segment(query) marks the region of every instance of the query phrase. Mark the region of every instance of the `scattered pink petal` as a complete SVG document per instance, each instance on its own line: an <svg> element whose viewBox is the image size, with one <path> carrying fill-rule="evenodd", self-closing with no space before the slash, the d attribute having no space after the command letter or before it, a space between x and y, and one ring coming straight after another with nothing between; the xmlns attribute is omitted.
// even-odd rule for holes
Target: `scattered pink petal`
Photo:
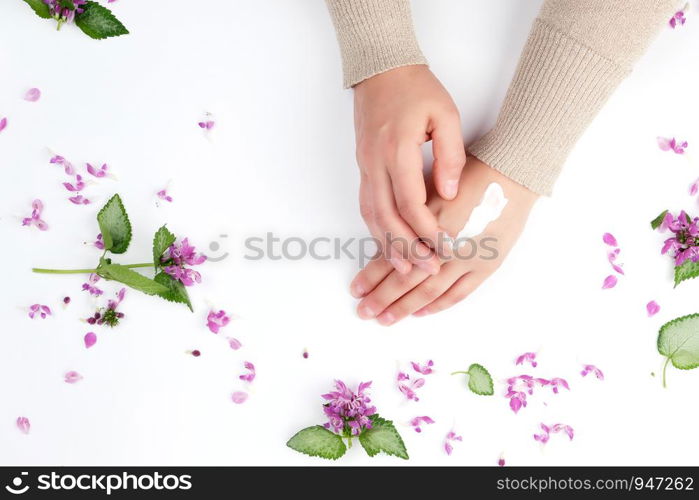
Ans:
<svg viewBox="0 0 699 500"><path fill-rule="evenodd" d="M256 376L256 372L255 367L252 362L245 361L244 363L244 367L250 372L239 376L239 379L246 381L250 383L253 382Z"/></svg>
<svg viewBox="0 0 699 500"><path fill-rule="evenodd" d="M29 419L26 417L18 417L16 421L16 425L17 427L20 431L21 432L25 434L29 434L31 426Z"/></svg>
<svg viewBox="0 0 699 500"><path fill-rule="evenodd" d="M618 245L616 238L610 233L606 233L603 235L603 239L604 243L610 246L617 247Z"/></svg>
<svg viewBox="0 0 699 500"><path fill-rule="evenodd" d="M41 96L41 92L40 89L36 88L30 88L25 94L24 98L25 100L30 102L34 102L38 101Z"/></svg>
<svg viewBox="0 0 699 500"><path fill-rule="evenodd" d="M232 393L232 401L236 404L241 404L245 402L248 398L248 393L241 391L237 391Z"/></svg>
<svg viewBox="0 0 699 500"><path fill-rule="evenodd" d="M647 305L646 307L647 311L649 317L651 317L658 313L660 310L660 305L655 301L650 301Z"/></svg>
<svg viewBox="0 0 699 500"><path fill-rule="evenodd" d="M63 303L66 305L70 304L71 300L72 299L68 296L66 296L65 298L64 296Z"/></svg>
<svg viewBox="0 0 699 500"><path fill-rule="evenodd" d="M221 328L225 327L230 322L230 318L229 318L224 310L217 311L211 310L207 317L207 326L212 333L218 334Z"/></svg>
<svg viewBox="0 0 699 500"><path fill-rule="evenodd" d="M675 12L668 22L670 27L674 29L679 26L685 25L686 19L685 15L689 8L689 3L686 3L682 10Z"/></svg>
<svg viewBox="0 0 699 500"><path fill-rule="evenodd" d="M207 130L211 130L214 126L215 122L211 120L208 120L204 121L198 122L198 126L203 129Z"/></svg>
<svg viewBox="0 0 699 500"><path fill-rule="evenodd" d="M625 274L621 266L615 263L616 259L619 255L620 249L619 250L618 248L608 254L608 260L613 269L619 274L623 275Z"/></svg>
<svg viewBox="0 0 699 500"><path fill-rule="evenodd" d="M459 441L461 442L463 440L461 436L456 435L453 431L450 431L446 436L444 442L444 449L447 454L447 455L451 455L453 450L453 446L451 444L452 441Z"/></svg>
<svg viewBox="0 0 699 500"><path fill-rule="evenodd" d="M689 191L690 196L694 196L698 194L699 192L699 179L696 179L691 185Z"/></svg>
<svg viewBox="0 0 699 500"><path fill-rule="evenodd" d="M414 418L410 421L410 425L414 428L415 432L420 433L422 432L421 425L424 424L433 424L436 422L428 416L419 416Z"/></svg>
<svg viewBox="0 0 699 500"><path fill-rule="evenodd" d="M0 132L2 132L6 127L8 122L7 118L3 118L1 119L0 120Z"/></svg>
<svg viewBox="0 0 699 500"><path fill-rule="evenodd" d="M32 212L30 216L22 220L22 226L33 226L37 227L40 231L45 231L48 229L48 225L46 223L41 217L43 210L44 206L42 201L36 198L32 203Z"/></svg>
<svg viewBox="0 0 699 500"><path fill-rule="evenodd" d="M609 289L613 288L617 285L618 281L615 275L610 275L604 280L603 284L602 289Z"/></svg>
<svg viewBox="0 0 699 500"><path fill-rule="evenodd" d="M522 365L526 362L530 363L532 367L537 367L536 357L536 353L532 352L526 352L517 357L515 361L515 365Z"/></svg>
<svg viewBox="0 0 699 500"><path fill-rule="evenodd" d="M553 393L558 394L559 392L559 387L563 387L567 390L571 390L570 389L569 385L565 379L561 378L552 378L549 382L552 388Z"/></svg>
<svg viewBox="0 0 699 500"><path fill-rule="evenodd" d="M586 364L587 365L583 365L583 370L581 371L581 375L582 377L586 377L589 373L593 373L596 377L596 378L600 380L604 380L604 375L602 371L594 365Z"/></svg>
<svg viewBox="0 0 699 500"><path fill-rule="evenodd" d="M65 382L69 384L74 384L82 380L84 378L78 372L74 371L70 371L65 374Z"/></svg>
<svg viewBox="0 0 699 500"><path fill-rule="evenodd" d="M232 338L228 338L229 345L231 349L236 350L240 349L242 346L241 342L235 338L230 337Z"/></svg>
<svg viewBox="0 0 699 500"><path fill-rule="evenodd" d="M533 436L535 440L540 442L545 445L550 439L551 434L560 433L566 434L571 441L574 437L574 430L571 426L559 423L555 424L550 427L540 422L540 427L542 430L542 434L534 434Z"/></svg>
<svg viewBox="0 0 699 500"><path fill-rule="evenodd" d="M302 355L304 359L308 359L309 358L309 354L307 350L305 348Z"/></svg>
<svg viewBox="0 0 699 500"><path fill-rule="evenodd" d="M32 320L36 317L41 317L39 318L44 319L48 316L52 315L52 311L48 306L39 304L32 304L29 309L28 315Z"/></svg>
<svg viewBox="0 0 699 500"><path fill-rule="evenodd" d="M434 364L432 360L428 360L424 365L421 365L415 362L411 362L412 368L417 372L424 375L428 375L434 372L432 368Z"/></svg>
<svg viewBox="0 0 699 500"><path fill-rule="evenodd" d="M501 456L498 461L498 466L503 467L507 464L506 463L504 457Z"/></svg>
<svg viewBox="0 0 699 500"><path fill-rule="evenodd" d="M161 190L157 192L157 197L165 201L169 202L173 202L173 198L169 195L168 194L166 188Z"/></svg>
<svg viewBox="0 0 699 500"><path fill-rule="evenodd" d="M425 382L425 378L419 378L411 380L409 375L403 372L399 372L397 376L397 386L401 393L405 395L408 400L419 401L419 399L415 391L417 389L423 386Z"/></svg>
<svg viewBox="0 0 699 500"><path fill-rule="evenodd" d="M72 197L67 198L71 201L71 203L78 205L87 205L91 203L90 200L84 197L80 194L77 195Z"/></svg>
<svg viewBox="0 0 699 500"><path fill-rule="evenodd" d="M659 148L664 151L668 151L672 150L675 154L679 154L681 155L685 153L685 149L689 146L687 141L678 142L674 137L672 138L657 137L657 140Z"/></svg>
<svg viewBox="0 0 699 500"><path fill-rule="evenodd" d="M201 352L197 349L190 351L187 352L190 354L194 357L199 357L201 356Z"/></svg>
<svg viewBox="0 0 699 500"><path fill-rule="evenodd" d="M103 164L100 168L96 168L92 165L90 163L86 163L86 168L88 172L95 177L100 178L105 178L108 174L107 169L108 171L108 164Z"/></svg>
<svg viewBox="0 0 699 500"><path fill-rule="evenodd" d="M50 160L50 164L55 164L63 166L66 175L75 175L75 170L72 164L63 157L59 155L54 155Z"/></svg>
<svg viewBox="0 0 699 500"><path fill-rule="evenodd" d="M96 341L97 343L97 338L96 334L92 332L88 332L85 336L84 339L84 343L86 348L90 348L95 345Z"/></svg>
<svg viewBox="0 0 699 500"><path fill-rule="evenodd" d="M72 184L68 182L64 182L63 185L68 191L73 192L79 192L83 190L85 188L85 184L83 180L81 175L76 175L76 180L75 184Z"/></svg>

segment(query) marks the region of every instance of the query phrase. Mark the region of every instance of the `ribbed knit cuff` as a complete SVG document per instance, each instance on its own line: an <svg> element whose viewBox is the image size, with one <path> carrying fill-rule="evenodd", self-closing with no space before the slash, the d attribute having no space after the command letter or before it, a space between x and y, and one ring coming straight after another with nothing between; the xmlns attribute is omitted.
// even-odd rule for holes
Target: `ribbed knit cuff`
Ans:
<svg viewBox="0 0 699 500"><path fill-rule="evenodd" d="M578 42L574 39L537 19L528 40L494 129L468 149L471 153L485 163L538 194L550 195L554 183L571 149L611 94L629 71Z"/></svg>
<svg viewBox="0 0 699 500"><path fill-rule="evenodd" d="M326 0L337 34L343 61L344 85L347 89L374 75L402 66L427 63L419 47L413 28L409 0Z"/></svg>

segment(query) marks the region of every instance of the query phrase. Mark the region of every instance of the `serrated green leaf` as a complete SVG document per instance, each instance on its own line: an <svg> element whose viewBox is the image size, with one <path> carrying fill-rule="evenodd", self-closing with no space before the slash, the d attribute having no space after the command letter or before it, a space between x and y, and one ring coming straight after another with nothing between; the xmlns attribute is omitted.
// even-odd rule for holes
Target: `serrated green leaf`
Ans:
<svg viewBox="0 0 699 500"><path fill-rule="evenodd" d="M153 261L156 268L160 267L161 261L161 257L166 250L175 242L176 237L164 225L156 231L153 241Z"/></svg>
<svg viewBox="0 0 699 500"><path fill-rule="evenodd" d="M107 264L99 267L97 273L105 279L117 281L122 283L133 289L140 291L149 295L158 295L165 294L170 290L166 286L142 275L124 266L117 264Z"/></svg>
<svg viewBox="0 0 699 500"><path fill-rule="evenodd" d="M494 388L492 378L488 371L482 365L473 363L468 370L468 388L474 393L480 395L494 395Z"/></svg>
<svg viewBox="0 0 699 500"><path fill-rule="evenodd" d="M682 282L691 279L696 278L699 274L699 262L692 262L690 259L680 266L675 267L675 277L674 279L675 283L674 285L675 287Z"/></svg>
<svg viewBox="0 0 699 500"><path fill-rule="evenodd" d="M75 16L75 24L85 33L93 39L103 39L128 34L129 32L124 26L112 13L109 9L93 1L88 1L83 7L84 11Z"/></svg>
<svg viewBox="0 0 699 500"><path fill-rule="evenodd" d="M115 194L98 213L97 218L100 230L102 234L105 249L117 254L124 253L127 249L131 240L132 234L132 228L128 216L121 199L118 194Z"/></svg>
<svg viewBox="0 0 699 500"><path fill-rule="evenodd" d="M49 19L51 18L49 6L42 1L44 0L24 0L32 9L38 16L45 19Z"/></svg>
<svg viewBox="0 0 699 500"><path fill-rule="evenodd" d="M154 277L154 281L167 287L167 292L156 294L166 300L187 305L191 312L194 312L185 286L180 281L173 278L169 275L167 273L161 272Z"/></svg>
<svg viewBox="0 0 699 500"><path fill-rule="evenodd" d="M657 342L658 352L669 359L676 368L686 370L693 369L699 367L699 313L677 318L667 323L660 328Z"/></svg>
<svg viewBox="0 0 699 500"><path fill-rule="evenodd" d="M668 210L665 210L657 217L652 221L651 222L651 226L653 230L656 230L662 223L665 216L668 212Z"/></svg>
<svg viewBox="0 0 699 500"><path fill-rule="evenodd" d="M335 460L344 455L346 451L346 446L342 439L339 435L335 434L322 426L321 425L306 428L298 432L287 442L287 446L301 453L312 456Z"/></svg>
<svg viewBox="0 0 699 500"><path fill-rule="evenodd" d="M359 442L371 458L381 452L407 460L409 458L407 450L401 437L391 421L382 418L377 414L371 416L372 424L372 428L364 431L359 435Z"/></svg>

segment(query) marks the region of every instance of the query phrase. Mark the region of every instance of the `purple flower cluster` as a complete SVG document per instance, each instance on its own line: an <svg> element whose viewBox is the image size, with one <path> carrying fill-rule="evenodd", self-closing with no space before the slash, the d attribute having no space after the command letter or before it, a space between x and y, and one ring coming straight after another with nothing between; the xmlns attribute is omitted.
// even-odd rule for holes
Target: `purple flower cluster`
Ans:
<svg viewBox="0 0 699 500"><path fill-rule="evenodd" d="M348 388L344 382L336 379L335 384L336 390L321 396L328 402L324 406L324 412L329 421L324 426L339 434L355 436L360 434L365 429L372 429L370 416L376 414L376 407L368 405L372 400L364 393L371 385L371 381L360 383L356 394Z"/></svg>
<svg viewBox="0 0 699 500"><path fill-rule="evenodd" d="M166 254L162 257L162 262L167 265L163 268L165 272L186 286L191 286L202 281L200 273L191 269L185 267L185 265L193 266L202 264L208 259L205 255L196 253L195 247L189 244L188 238L184 238L180 243L176 243L170 246Z"/></svg>
<svg viewBox="0 0 699 500"><path fill-rule="evenodd" d="M69 23L73 21L76 14L80 14L85 10L81 7L87 3L87 0L72 0L73 9L62 6L60 0L43 0L49 7L51 16L59 22L59 27L61 23Z"/></svg>
<svg viewBox="0 0 699 500"><path fill-rule="evenodd" d="M669 229L675 235L666 240L661 252L663 254L670 254L675 260L675 266L681 266L690 259L693 263L699 261L699 218L692 219L686 212L682 211L676 218L670 212L666 213L661 224L658 229L662 232Z"/></svg>
<svg viewBox="0 0 699 500"><path fill-rule="evenodd" d="M125 297L126 289L122 288L117 294L116 300L108 299L107 308L103 311L100 309L91 317L86 320L89 324L94 325L94 324L101 325L105 324L111 327L116 326L120 320L124 318L124 313L117 311L117 309Z"/></svg>

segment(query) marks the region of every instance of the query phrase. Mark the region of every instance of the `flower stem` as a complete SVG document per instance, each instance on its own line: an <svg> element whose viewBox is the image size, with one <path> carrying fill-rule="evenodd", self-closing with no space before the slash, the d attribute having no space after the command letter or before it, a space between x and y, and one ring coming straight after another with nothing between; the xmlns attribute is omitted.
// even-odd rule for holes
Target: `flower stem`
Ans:
<svg viewBox="0 0 699 500"><path fill-rule="evenodd" d="M467 371L454 371L456 372L452 372L451 375L460 374L464 374L469 375L469 372Z"/></svg>
<svg viewBox="0 0 699 500"><path fill-rule="evenodd" d="M670 358L668 357L663 367L662 378L662 380L663 388L667 388L666 381L666 370L668 365L670 361Z"/></svg>
<svg viewBox="0 0 699 500"><path fill-rule="evenodd" d="M98 271L98 269L72 269L68 270L58 269L54 269L34 268L31 270L35 273L48 274L87 274L94 273ZM129 268L139 268L152 267L154 263L140 263L136 264L121 265L124 267Z"/></svg>
<svg viewBox="0 0 699 500"><path fill-rule="evenodd" d="M348 448L351 448L352 446L352 437L350 436L348 436Z"/></svg>

